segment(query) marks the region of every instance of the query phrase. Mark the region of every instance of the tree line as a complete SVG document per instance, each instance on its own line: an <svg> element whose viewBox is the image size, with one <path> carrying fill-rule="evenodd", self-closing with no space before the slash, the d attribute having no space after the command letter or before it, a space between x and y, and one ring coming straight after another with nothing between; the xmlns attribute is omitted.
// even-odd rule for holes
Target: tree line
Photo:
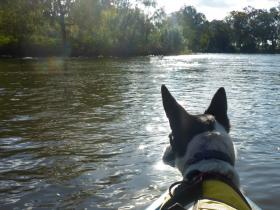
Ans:
<svg viewBox="0 0 280 210"><path fill-rule="evenodd" d="M241 11L233 11L223 20L208 21L203 13L199 13L193 6L186 6L168 16L162 8L157 8L155 0L137 0L132 3L128 0L0 0L0 55L21 56L46 56L53 55L76 56L123 56L146 55L150 54L159 55L174 54L192 52L227 52L262 53L280 53L280 5L269 10L248 7Z"/></svg>

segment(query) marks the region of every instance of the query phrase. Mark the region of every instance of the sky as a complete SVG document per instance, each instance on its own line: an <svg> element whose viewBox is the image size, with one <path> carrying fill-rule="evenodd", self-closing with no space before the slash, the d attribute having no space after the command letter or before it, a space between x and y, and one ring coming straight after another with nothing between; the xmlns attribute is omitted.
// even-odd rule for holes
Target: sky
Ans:
<svg viewBox="0 0 280 210"><path fill-rule="evenodd" d="M260 9L268 9L272 7L276 6L280 4L280 0L157 0L157 3L159 7L164 7L165 11L169 13L179 10L182 6L187 5L191 5L195 7L197 11L205 14L208 20L218 19L220 20L222 19L229 14L230 11L237 10L241 10L245 7L249 5L255 8Z"/></svg>

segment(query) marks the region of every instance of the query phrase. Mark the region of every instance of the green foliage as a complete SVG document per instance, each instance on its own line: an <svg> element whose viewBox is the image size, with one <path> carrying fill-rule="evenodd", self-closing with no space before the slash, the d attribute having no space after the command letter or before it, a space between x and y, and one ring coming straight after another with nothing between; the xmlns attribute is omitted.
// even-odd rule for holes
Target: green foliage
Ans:
<svg viewBox="0 0 280 210"><path fill-rule="evenodd" d="M226 19L228 24L231 28L233 33L232 42L235 47L237 51L244 52L279 52L280 48L279 30L280 26L280 5L277 9L276 7L270 9L270 11L265 10L261 9L257 9L250 7L245 8L242 12L233 11Z"/></svg>
<svg viewBox="0 0 280 210"><path fill-rule="evenodd" d="M234 50L231 44L231 40L230 33L231 35L231 30L228 24L227 24L223 21L219 21L215 20L211 22L209 29L209 38L208 42L207 51L212 52L233 52Z"/></svg>
<svg viewBox="0 0 280 210"><path fill-rule="evenodd" d="M196 52L280 52L280 6L272 8L269 11L248 7L241 11L233 11L225 20L208 22L204 14L200 13L193 7L185 6L178 11L168 16L163 9L157 9L155 0L136 0L133 4L128 0L13 0L0 0L0 54L16 56L44 56L53 55L76 56L97 56L101 55L108 56L126 56L156 54L174 54L191 51Z"/></svg>
<svg viewBox="0 0 280 210"><path fill-rule="evenodd" d="M187 40L187 47L192 50L195 51L199 51L201 50L201 46L199 45L200 41L202 39L204 29L207 22L205 15L201 13L198 13L194 7L189 6L185 6L177 12L173 14L173 18L182 30L184 38Z"/></svg>

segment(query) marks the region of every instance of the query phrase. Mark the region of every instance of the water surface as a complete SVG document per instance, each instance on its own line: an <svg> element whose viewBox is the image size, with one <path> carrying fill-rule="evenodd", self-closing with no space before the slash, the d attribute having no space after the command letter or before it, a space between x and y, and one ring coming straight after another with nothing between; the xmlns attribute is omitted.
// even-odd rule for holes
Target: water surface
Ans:
<svg viewBox="0 0 280 210"><path fill-rule="evenodd" d="M231 134L238 151L237 169L240 175L242 187L248 196L264 209L279 209L280 181L280 135L279 131L280 99L280 55L244 55L203 54L197 55L158 57L142 57L126 59L71 59L63 60L58 58L40 59L0 60L0 209L92 209L97 210L122 209L143 209L167 189L171 183L180 179L180 175L176 170L162 164L161 159L163 149L168 143L169 126L162 107L160 91L161 84L166 84L172 93L190 113L202 113L209 104L212 96L219 87L225 86L228 97L229 115L232 126Z"/></svg>

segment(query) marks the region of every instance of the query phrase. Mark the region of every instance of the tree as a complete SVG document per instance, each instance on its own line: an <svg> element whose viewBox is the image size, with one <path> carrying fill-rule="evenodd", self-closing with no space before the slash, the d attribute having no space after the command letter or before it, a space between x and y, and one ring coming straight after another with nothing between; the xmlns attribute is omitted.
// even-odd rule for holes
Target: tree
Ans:
<svg viewBox="0 0 280 210"><path fill-rule="evenodd" d="M73 0L47 0L49 1L44 1L45 10L45 14L48 14L50 19L57 21L59 24L61 33L62 49L63 55L69 55L69 48L67 32L67 22L66 20L69 16L69 14L73 5L75 1Z"/></svg>
<svg viewBox="0 0 280 210"><path fill-rule="evenodd" d="M231 30L229 26L229 25L226 24L226 22L217 20L214 20L210 23L209 28L209 41L207 51L210 52L232 52L234 51L232 46L231 45L231 37L230 39Z"/></svg>
<svg viewBox="0 0 280 210"><path fill-rule="evenodd" d="M174 18L179 26L182 28L183 35L184 37L187 41L187 47L193 51L197 51L201 50L200 46L198 44L201 38L202 33L200 33L204 30L204 26L207 22L205 15L201 13L197 12L195 8L191 6L185 6L177 12L172 15L176 18Z"/></svg>
<svg viewBox="0 0 280 210"><path fill-rule="evenodd" d="M252 7L246 7L242 12L238 12L234 11L226 18L227 22L230 26L233 32L233 41L238 50L242 52L247 52L268 51L272 52L276 51L277 46L279 41L279 30L280 26L279 15L279 10L276 8L272 8L268 11L263 9L256 9Z"/></svg>
<svg viewBox="0 0 280 210"><path fill-rule="evenodd" d="M28 53L27 51L31 52L31 55L33 49L29 46L36 44L37 38L41 33L41 30L44 25L42 9L41 1L35 1L7 0L3 0L0 4L0 30L1 34L0 36L2 41L0 41L0 51L4 51L3 54L9 53L20 56Z"/></svg>

